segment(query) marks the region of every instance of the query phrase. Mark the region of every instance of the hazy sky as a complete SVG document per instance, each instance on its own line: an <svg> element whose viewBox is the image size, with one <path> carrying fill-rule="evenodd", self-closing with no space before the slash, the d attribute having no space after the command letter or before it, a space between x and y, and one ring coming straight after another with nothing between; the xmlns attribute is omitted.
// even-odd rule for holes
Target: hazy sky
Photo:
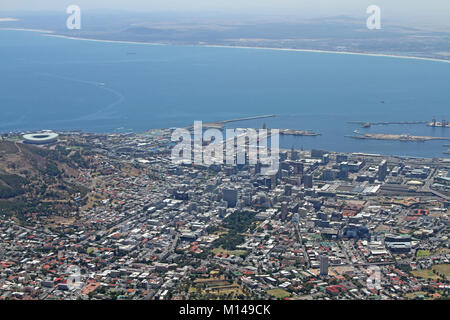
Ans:
<svg viewBox="0 0 450 320"><path fill-rule="evenodd" d="M450 0L445 0L0 0L0 17L1 11L20 10L64 10L70 4L75 4L80 6L82 10L102 9L107 8L134 11L197 11L212 11L244 13L256 15L263 12L268 13L272 11L277 14L284 13L301 17L316 17L342 15L346 15L358 17L366 15L365 9L370 5L377 5L381 8L382 16L392 20L396 19L402 22L412 22L450 24Z"/></svg>

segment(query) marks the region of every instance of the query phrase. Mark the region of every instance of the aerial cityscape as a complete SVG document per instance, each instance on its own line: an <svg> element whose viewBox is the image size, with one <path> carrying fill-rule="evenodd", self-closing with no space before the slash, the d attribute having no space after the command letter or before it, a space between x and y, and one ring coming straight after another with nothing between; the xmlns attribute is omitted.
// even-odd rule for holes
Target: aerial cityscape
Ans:
<svg viewBox="0 0 450 320"><path fill-rule="evenodd" d="M322 299L331 298L354 299L410 299L447 297L449 290L448 210L450 201L450 159L410 159L358 153L347 154L317 150L280 150L280 170L272 176L258 176L258 166L175 165L170 161L171 129L162 129L133 134L94 134L79 132L44 133L29 135L4 134L1 141L2 217L1 236L2 298L69 299L73 298L122 299L272 299ZM68 268L72 265L79 266L79 288L68 284ZM374 272L379 272L379 282L371 282Z"/></svg>
<svg viewBox="0 0 450 320"><path fill-rule="evenodd" d="M2 73L0 99L0 300L413 300L449 300L450 290L450 46L450 25L410 28L407 23L387 24L387 31L370 29L367 21L340 15L308 21L253 20L246 16L212 18L205 13L197 24L184 16L160 15L160 20L146 20L145 14L124 13L106 27L96 11L77 26L77 6L45 13L43 18L10 5L0 16L0 69ZM327 41L327 29L318 27L323 21L336 27L337 36ZM356 37L361 32L379 32L374 42ZM308 37L296 38L290 33L297 28L311 31ZM73 28L66 28L66 17L73 17Z"/></svg>

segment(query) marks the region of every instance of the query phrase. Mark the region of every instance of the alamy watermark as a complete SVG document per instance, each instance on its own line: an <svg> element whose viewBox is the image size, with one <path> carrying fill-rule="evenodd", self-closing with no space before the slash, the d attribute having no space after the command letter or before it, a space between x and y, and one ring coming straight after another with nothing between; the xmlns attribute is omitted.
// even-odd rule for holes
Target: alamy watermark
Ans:
<svg viewBox="0 0 450 320"><path fill-rule="evenodd" d="M66 27L70 30L72 30L77 29L77 30L81 29L81 8L77 5L69 5L66 10L66 13L71 15L67 18L66 23Z"/></svg>
<svg viewBox="0 0 450 320"><path fill-rule="evenodd" d="M279 168L279 129L253 129L251 128L225 129L225 138L223 131L213 128L204 129L201 121L194 121L194 125L191 129L181 128L175 129L172 133L171 140L178 143L172 148L171 155L171 159L174 164L219 165L256 165L259 169L257 173L263 175L272 175L277 173ZM270 137L270 147L268 143Z"/></svg>
<svg viewBox="0 0 450 320"><path fill-rule="evenodd" d="M381 10L379 6L375 5L371 5L367 8L366 13L371 15L366 19L366 25L369 30L372 30L377 29L377 30L381 29Z"/></svg>

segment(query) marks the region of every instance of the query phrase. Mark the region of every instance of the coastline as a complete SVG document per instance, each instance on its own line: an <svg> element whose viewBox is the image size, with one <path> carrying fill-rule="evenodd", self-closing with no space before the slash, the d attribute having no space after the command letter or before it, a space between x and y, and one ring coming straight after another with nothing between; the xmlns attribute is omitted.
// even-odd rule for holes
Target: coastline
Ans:
<svg viewBox="0 0 450 320"><path fill-rule="evenodd" d="M0 30L18 31L22 31L33 32L43 33L48 34L53 33L55 32L51 30L39 29L33 29L25 28L21 28L3 27L5 28L0 28Z"/></svg>
<svg viewBox="0 0 450 320"><path fill-rule="evenodd" d="M345 51L324 50L314 49L303 49L285 48L263 47L241 46L206 44L171 44L156 42L145 42L121 40L112 40L88 38L72 36L57 34L53 31L49 30L32 29L22 28L0 28L0 30L8 30L38 32L45 36L69 39L74 40L88 41L110 43L134 44L139 45L148 45L171 46L184 46L199 47L222 48L250 49L259 50L287 51L294 52L324 53L331 54L338 54L353 55L368 56L415 60L439 62L450 63L450 59L444 59L423 57L380 53Z"/></svg>
<svg viewBox="0 0 450 320"><path fill-rule="evenodd" d="M96 42L115 43L146 45L175 46L207 47L214 48L229 48L244 49L267 50L279 51L302 52L316 53L339 54L369 56L393 58L404 59L409 59L427 61L450 63L450 60L434 58L400 55L377 53L368 53L345 51L322 50L314 49L303 49L285 48L263 47L240 46L226 45L202 44L172 44L153 42L144 42L121 40L107 40L88 38L69 36L50 33L44 36L63 38L75 40L90 41Z"/></svg>

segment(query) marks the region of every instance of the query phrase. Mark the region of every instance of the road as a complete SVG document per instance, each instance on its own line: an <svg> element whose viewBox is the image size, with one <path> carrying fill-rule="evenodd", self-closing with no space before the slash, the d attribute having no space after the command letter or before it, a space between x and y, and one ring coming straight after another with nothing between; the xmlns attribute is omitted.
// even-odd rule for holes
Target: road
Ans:
<svg viewBox="0 0 450 320"><path fill-rule="evenodd" d="M430 187L433 181L434 177L434 175L438 169L436 167L426 180L424 185L421 190L423 192L427 192L431 193L448 201L450 201L450 196L448 196L435 190L431 189L431 187Z"/></svg>

